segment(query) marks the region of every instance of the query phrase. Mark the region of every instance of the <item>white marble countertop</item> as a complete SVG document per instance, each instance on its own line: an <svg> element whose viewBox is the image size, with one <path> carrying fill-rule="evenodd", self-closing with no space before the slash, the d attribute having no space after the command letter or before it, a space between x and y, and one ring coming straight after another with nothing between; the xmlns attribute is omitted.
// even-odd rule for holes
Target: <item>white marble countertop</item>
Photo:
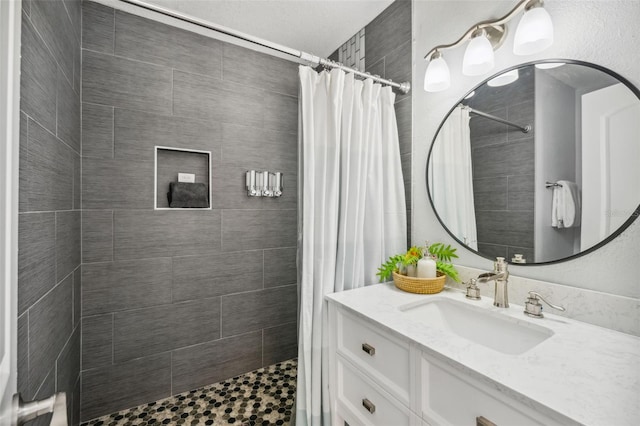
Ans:
<svg viewBox="0 0 640 426"><path fill-rule="evenodd" d="M479 301L467 300L459 290L447 289L436 295L420 295L403 292L390 283L385 283L325 296L330 303L336 303L359 316L418 344L423 351L454 365L461 365L469 374L499 388L508 395L553 417L561 419L558 414L579 423L588 425L621 426L640 424L640 338L545 312L543 320L524 316L522 306L511 303L508 309L493 307L492 299L484 297ZM470 341L450 332L407 320L399 309L402 305L435 297L453 299L470 305L477 306L526 322L551 329L554 335L520 355L507 355Z"/></svg>

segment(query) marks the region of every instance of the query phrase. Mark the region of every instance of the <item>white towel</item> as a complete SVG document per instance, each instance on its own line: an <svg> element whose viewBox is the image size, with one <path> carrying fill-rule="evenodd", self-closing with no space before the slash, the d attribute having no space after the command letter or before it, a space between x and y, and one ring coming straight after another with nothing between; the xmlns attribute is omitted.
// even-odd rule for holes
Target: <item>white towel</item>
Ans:
<svg viewBox="0 0 640 426"><path fill-rule="evenodd" d="M560 186L555 186L553 189L552 212L552 226L559 228L578 227L581 222L581 201L579 188L575 182L561 180L557 182Z"/></svg>

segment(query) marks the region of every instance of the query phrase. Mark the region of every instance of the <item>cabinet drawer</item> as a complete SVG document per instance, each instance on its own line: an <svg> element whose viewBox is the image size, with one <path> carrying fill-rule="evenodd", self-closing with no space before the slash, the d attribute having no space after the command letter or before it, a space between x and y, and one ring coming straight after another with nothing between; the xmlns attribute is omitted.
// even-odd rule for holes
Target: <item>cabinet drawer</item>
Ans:
<svg viewBox="0 0 640 426"><path fill-rule="evenodd" d="M359 425L376 425L385 426L389 425L398 426L416 424L415 419L408 409L368 378L361 373L342 357L337 356L337 371L338 383L337 392L338 410L342 417L352 426Z"/></svg>
<svg viewBox="0 0 640 426"><path fill-rule="evenodd" d="M552 420L540 415L518 401L512 400L496 390L457 373L449 366L431 359L422 358L422 386L421 405L423 419L432 425L477 426L477 417L482 417L499 426L508 426L551 425L557 423Z"/></svg>
<svg viewBox="0 0 640 426"><path fill-rule="evenodd" d="M406 405L409 407L410 370L409 344L377 331L350 315L338 309L337 340L338 352L358 366L368 375L378 382L381 386Z"/></svg>

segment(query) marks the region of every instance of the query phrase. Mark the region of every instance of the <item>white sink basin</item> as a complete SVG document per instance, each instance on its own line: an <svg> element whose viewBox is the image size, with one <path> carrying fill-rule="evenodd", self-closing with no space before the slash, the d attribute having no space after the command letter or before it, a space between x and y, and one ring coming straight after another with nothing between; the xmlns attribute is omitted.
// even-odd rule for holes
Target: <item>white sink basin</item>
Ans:
<svg viewBox="0 0 640 426"><path fill-rule="evenodd" d="M444 298L434 298L429 300L412 303L399 307L409 321L422 324L455 334L460 337L505 354L521 354L536 346L553 335L553 331L545 327L536 325L480 307Z"/></svg>

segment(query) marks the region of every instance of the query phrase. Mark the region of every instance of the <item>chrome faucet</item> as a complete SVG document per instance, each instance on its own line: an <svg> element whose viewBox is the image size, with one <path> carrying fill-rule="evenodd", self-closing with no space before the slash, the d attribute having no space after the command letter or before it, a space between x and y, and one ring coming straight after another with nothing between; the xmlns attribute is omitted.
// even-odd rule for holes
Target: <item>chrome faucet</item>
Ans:
<svg viewBox="0 0 640 426"><path fill-rule="evenodd" d="M478 276L478 282L483 283L490 281L495 281L494 306L504 308L509 308L507 286L509 274L508 269L508 265L504 257L497 257L494 263L494 270L491 272L483 273Z"/></svg>

